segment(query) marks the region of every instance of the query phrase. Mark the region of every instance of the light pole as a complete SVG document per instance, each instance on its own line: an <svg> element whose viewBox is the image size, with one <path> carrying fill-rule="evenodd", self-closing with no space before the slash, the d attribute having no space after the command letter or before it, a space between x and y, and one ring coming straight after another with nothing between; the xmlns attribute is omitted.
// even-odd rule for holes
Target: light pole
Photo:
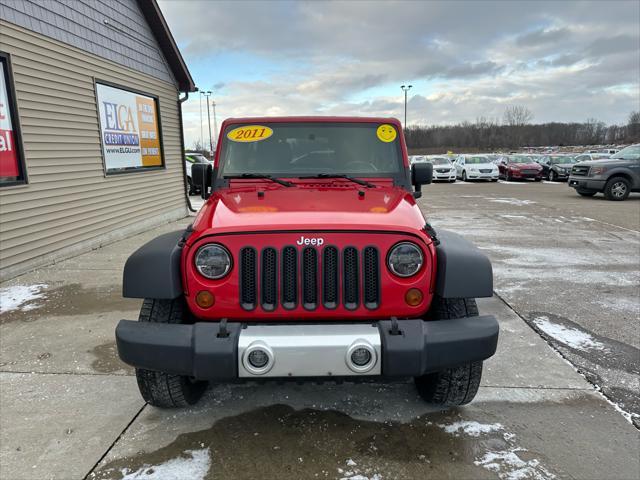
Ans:
<svg viewBox="0 0 640 480"><path fill-rule="evenodd" d="M213 144L211 134L211 125L209 101L209 97L212 95L212 91L206 91L202 93L206 98L207 106L208 128L209 135L210 157L213 158Z"/></svg>
<svg viewBox="0 0 640 480"><path fill-rule="evenodd" d="M412 85L407 85L409 86L402 85L401 88L403 90L404 94L404 129L406 129L407 119L407 93L412 87Z"/></svg>
<svg viewBox="0 0 640 480"><path fill-rule="evenodd" d="M204 92L200 91L199 101L200 111L200 127L201 132L200 139L200 148L204 149L202 148L204 147L203 140L203 126L202 107L202 97L203 93Z"/></svg>
<svg viewBox="0 0 640 480"><path fill-rule="evenodd" d="M216 105L215 101L212 100L212 104L214 121L213 138L217 149L217 136L216 138L217 132L217 124L216 109Z"/></svg>

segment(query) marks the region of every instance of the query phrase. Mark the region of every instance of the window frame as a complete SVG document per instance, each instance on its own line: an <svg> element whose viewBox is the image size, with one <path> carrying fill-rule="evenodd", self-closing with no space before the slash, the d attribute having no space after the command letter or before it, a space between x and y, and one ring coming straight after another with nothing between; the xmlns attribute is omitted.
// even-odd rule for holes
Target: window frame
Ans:
<svg viewBox="0 0 640 480"><path fill-rule="evenodd" d="M0 188L7 187L27 185L29 183L25 159L22 132L19 118L13 71L11 61L11 54L0 50L0 60L4 65L5 84L7 89L8 110L10 116L14 141L14 146L17 156L17 164L19 174L17 180L5 181L0 181Z"/></svg>
<svg viewBox="0 0 640 480"><path fill-rule="evenodd" d="M99 140L100 144L100 149L103 166L103 171L106 178L115 176L165 170L167 169L164 147L163 134L161 116L161 108L159 96L150 93L98 78L93 78ZM108 87L147 97L154 100L156 108L157 123L160 154L162 164L158 166L140 167L135 167L117 171L109 171L106 164L105 147L102 134L103 134L100 112L98 89L98 84Z"/></svg>

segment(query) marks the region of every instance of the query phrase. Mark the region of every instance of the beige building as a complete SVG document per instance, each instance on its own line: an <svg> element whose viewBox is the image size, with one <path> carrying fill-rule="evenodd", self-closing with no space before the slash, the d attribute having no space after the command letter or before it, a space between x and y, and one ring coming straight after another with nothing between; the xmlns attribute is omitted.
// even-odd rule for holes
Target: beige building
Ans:
<svg viewBox="0 0 640 480"><path fill-rule="evenodd" d="M194 83L155 0L103 0L99 1L59 0L53 2L0 0L0 281L35 268L186 215L180 92L195 92Z"/></svg>

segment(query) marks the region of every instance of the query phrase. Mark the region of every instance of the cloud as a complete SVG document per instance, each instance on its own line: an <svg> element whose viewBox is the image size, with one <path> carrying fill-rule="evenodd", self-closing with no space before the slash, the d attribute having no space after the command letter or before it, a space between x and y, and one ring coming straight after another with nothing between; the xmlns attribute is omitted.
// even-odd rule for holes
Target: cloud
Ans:
<svg viewBox="0 0 640 480"><path fill-rule="evenodd" d="M408 123L454 123L482 116L501 119L506 104L522 104L534 112L536 121L578 121L594 116L608 123L625 122L630 110L639 104L640 64L640 3L625 1L591 2L571 1L537 2L468 1L450 2L307 2L277 1L209 2L160 0L160 5L198 85L213 89L219 117L301 114L403 116L404 101L399 85L413 83L408 102ZM187 146L200 137L199 102L196 94L184 105Z"/></svg>

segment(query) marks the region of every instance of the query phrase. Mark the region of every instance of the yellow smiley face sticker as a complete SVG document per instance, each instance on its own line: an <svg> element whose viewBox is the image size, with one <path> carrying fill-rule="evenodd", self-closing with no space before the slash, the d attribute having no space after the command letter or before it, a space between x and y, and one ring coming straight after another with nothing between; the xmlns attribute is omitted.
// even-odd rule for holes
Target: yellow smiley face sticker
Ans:
<svg viewBox="0 0 640 480"><path fill-rule="evenodd" d="M376 132L378 139L383 142L388 143L392 142L396 139L397 135L397 131L392 125L388 124L383 124L378 127Z"/></svg>

